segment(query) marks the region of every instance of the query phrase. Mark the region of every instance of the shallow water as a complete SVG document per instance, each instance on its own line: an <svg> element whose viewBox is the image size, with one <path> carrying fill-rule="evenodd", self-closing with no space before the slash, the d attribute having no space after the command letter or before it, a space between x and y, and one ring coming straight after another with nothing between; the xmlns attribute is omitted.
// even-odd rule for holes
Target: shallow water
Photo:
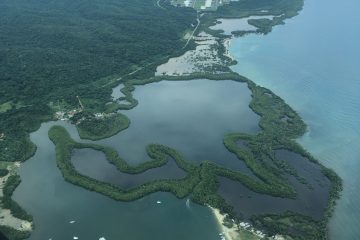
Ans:
<svg viewBox="0 0 360 240"><path fill-rule="evenodd" d="M111 96L113 100L118 100L120 97L124 97L125 96L121 91L122 88L124 88L124 84L119 84L117 87L113 88Z"/></svg>
<svg viewBox="0 0 360 240"><path fill-rule="evenodd" d="M270 89L287 101L289 105L299 112L309 127L309 132L298 141L324 164L334 169L344 180L344 190L329 226L330 235L331 239L342 239L347 240L360 239L360 208L358 204L360 200L360 194L358 190L360 183L360 176L357 172L360 168L360 76L359 72L360 60L360 26L360 16L357 11L360 7L360 2L355 0L336 1L317 0L319 1L305 1L305 7L299 16L287 21L285 25L275 27L273 32L265 36L251 35L236 39L231 42L230 52L239 63L233 69L241 74Z"/></svg>

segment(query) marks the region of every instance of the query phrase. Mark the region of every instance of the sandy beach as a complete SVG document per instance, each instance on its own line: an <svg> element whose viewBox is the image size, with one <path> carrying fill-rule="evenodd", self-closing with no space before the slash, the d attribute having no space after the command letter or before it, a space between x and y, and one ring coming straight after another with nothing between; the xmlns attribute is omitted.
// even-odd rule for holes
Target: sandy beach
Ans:
<svg viewBox="0 0 360 240"><path fill-rule="evenodd" d="M229 228L224 225L223 224L224 220L226 216L220 213L221 212L217 209L210 207L217 221L222 232L223 233L221 233L224 239L229 240L236 240L240 239L240 236L238 231L238 227L234 224L232 228Z"/></svg>
<svg viewBox="0 0 360 240"><path fill-rule="evenodd" d="M253 240L268 239L281 240L285 240L285 238L279 235L268 237L263 233L260 231L253 228L250 224L245 222L241 222L238 224L234 223L232 227L228 227L223 224L226 217L226 215L219 213L221 212L217 209L213 208L209 206L213 213L218 223L221 230L220 237L220 239L225 240Z"/></svg>
<svg viewBox="0 0 360 240"><path fill-rule="evenodd" d="M221 230L220 237L220 239L225 240L259 240L263 239L274 240L289 240L292 238L287 238L281 235L270 236L270 237L266 236L265 234L260 231L253 228L250 224L245 222L241 222L238 224L234 223L232 227L228 227L223 224L226 217L226 215L219 213L221 212L217 209L213 208L209 206L209 207L212 211L218 223Z"/></svg>
<svg viewBox="0 0 360 240"><path fill-rule="evenodd" d="M231 42L232 39L230 38L228 38L224 40L223 44L226 50L224 54L225 57L229 58L233 61L235 61L235 58L231 55L229 50Z"/></svg>

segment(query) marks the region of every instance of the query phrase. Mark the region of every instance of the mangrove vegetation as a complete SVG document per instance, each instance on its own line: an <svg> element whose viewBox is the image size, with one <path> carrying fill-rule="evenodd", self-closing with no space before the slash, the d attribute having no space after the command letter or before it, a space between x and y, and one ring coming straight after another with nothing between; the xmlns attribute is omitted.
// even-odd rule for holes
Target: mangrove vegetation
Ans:
<svg viewBox="0 0 360 240"><path fill-rule="evenodd" d="M204 205L209 205L219 209L230 217L238 220L242 218L217 192L219 186L218 177L225 177L241 183L254 192L284 198L297 198L297 193L286 177L287 174L294 175L303 184L307 184L306 179L301 178L296 171L275 157L275 151L279 149L286 149L306 157L310 161L320 165L315 159L298 144L293 140L304 134L306 130L306 126L296 112L289 107L284 101L269 90L256 85L248 79L234 73L221 74L223 75L200 74L184 77L156 77L145 80L135 80L124 84L123 92L126 100L130 103L126 108L136 107L137 102L133 97L132 93L136 85L142 85L166 79L174 81L183 80L190 80L202 77L219 81L224 80L231 80L246 83L251 91L252 97L250 108L261 117L259 124L261 128L261 132L254 135L241 133L234 133L224 136L224 146L249 168L257 178L251 177L241 172L225 168L209 161L205 161L198 165L193 164L187 161L175 150L163 145L150 144L146 149L150 160L135 166L131 166L112 148L95 144L74 142L63 127L55 126L50 129L49 136L56 146L56 154L57 164L65 179L70 182L93 191L98 192L120 201L132 201L158 191L173 193L178 198L190 197L194 202ZM71 162L72 150L88 148L103 152L110 163L115 165L120 172L132 174L138 174L150 169L166 165L168 157L175 159L176 165L187 173L186 177L182 179L165 179L152 181L133 188L126 190L112 184L96 180L77 172ZM333 171L321 166L323 174L332 182L328 207L324 212L324 216L319 222L297 213L295 220L301 219L302 224L294 225L277 229L279 233L298 239L299 235L292 233L298 231L288 230L295 228L299 231L307 224L314 230L306 233L309 239L318 239L312 237L325 236L326 223L341 189L341 181ZM271 224L264 224L265 219L272 219L272 215L254 216L253 220L257 226L271 234L270 228ZM242 141L245 146L238 146L237 141ZM274 164L268 163L269 158Z"/></svg>

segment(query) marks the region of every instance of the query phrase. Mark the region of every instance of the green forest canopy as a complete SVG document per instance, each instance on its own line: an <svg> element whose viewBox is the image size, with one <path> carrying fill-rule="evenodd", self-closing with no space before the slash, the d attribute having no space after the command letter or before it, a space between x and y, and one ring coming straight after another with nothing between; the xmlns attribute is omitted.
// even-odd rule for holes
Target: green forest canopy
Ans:
<svg viewBox="0 0 360 240"><path fill-rule="evenodd" d="M37 0L1 0L0 5L0 102L2 110L0 116L0 133L6 133L6 141L0 142L0 160L24 160L34 149L26 139L27 133L36 129L41 121L48 120L51 116L52 112L49 106L50 102L64 101L68 104L74 106L77 102L76 95L105 102L109 100L111 88L100 88L96 83L99 79L117 74L121 75L164 57L168 56L184 46L183 36L186 30L191 28L191 24L196 23L196 13L193 9L168 6L164 9L159 8L153 0L63 0L59 1ZM24 148L20 146L29 146Z"/></svg>
<svg viewBox="0 0 360 240"><path fill-rule="evenodd" d="M28 139L29 132L36 130L43 121L50 120L54 109L51 109L51 102L71 107L77 106L77 96L81 96L88 108L104 111L105 103L110 101L111 85L103 86L110 80L109 76L120 76L152 63L159 63L171 55L180 53L185 43L183 37L186 31L195 27L197 15L193 8L178 8L170 5L168 1L161 1L161 7L153 0L63 0L59 1L39 0L1 0L0 5L0 132L6 134L5 141L0 141L0 160L13 161L26 159L34 153L35 147ZM240 0L221 7L218 11L210 13L201 21L206 25L219 17L238 17L257 14L263 9L276 15L281 13L284 18L294 16L301 8L304 0Z"/></svg>

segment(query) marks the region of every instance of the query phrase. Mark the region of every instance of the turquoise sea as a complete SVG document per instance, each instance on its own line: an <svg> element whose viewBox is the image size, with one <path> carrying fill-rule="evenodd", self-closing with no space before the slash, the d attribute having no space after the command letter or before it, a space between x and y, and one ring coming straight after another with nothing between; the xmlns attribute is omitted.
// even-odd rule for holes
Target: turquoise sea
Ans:
<svg viewBox="0 0 360 240"><path fill-rule="evenodd" d="M360 183L360 52L360 16L357 12L360 8L360 2L356 0L337 1L333 0L306 0L303 11L293 19L287 20L285 25L275 27L272 33L265 36L259 35L249 35L245 37L233 39L231 43L230 52L239 63L232 68L237 72L270 89L287 101L289 105L299 112L309 127L308 133L298 141L325 165L335 170L344 179L344 190L329 226L329 235L331 239L338 239L347 240L360 239L360 193L359 189Z"/></svg>

